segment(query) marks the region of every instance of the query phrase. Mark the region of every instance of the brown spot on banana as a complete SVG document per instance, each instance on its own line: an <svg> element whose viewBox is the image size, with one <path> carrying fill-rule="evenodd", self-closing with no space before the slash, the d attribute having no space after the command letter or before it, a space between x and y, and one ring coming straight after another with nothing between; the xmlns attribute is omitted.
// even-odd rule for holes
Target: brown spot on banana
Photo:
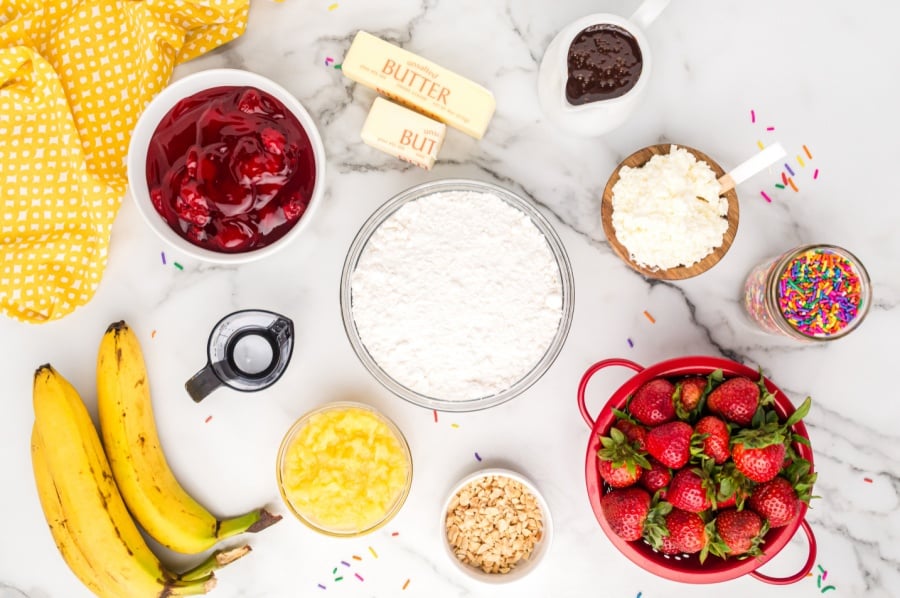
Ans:
<svg viewBox="0 0 900 598"><path fill-rule="evenodd" d="M136 388L143 385L145 383L145 379L146 378L142 377L138 380L137 380L134 386Z"/></svg>

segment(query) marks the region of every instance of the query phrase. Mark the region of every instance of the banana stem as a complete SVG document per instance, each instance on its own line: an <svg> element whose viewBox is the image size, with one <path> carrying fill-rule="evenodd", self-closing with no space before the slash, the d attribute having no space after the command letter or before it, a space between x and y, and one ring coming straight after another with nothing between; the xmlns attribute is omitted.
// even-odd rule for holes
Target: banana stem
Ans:
<svg viewBox="0 0 900 598"><path fill-rule="evenodd" d="M158 598L169 598L187 596L193 596L206 594L216 586L216 579L211 573L208 578L202 580L188 581L177 580L166 583L165 587L160 593Z"/></svg>
<svg viewBox="0 0 900 598"><path fill-rule="evenodd" d="M187 582L205 579L215 570L225 566L249 553L252 548L248 545L243 545L234 548L218 550L214 552L198 565L178 575L178 580Z"/></svg>
<svg viewBox="0 0 900 598"><path fill-rule="evenodd" d="M245 532L256 533L268 527L281 520L282 516L273 514L264 509L259 509L240 516L229 519L221 520L216 531L216 537L220 540Z"/></svg>

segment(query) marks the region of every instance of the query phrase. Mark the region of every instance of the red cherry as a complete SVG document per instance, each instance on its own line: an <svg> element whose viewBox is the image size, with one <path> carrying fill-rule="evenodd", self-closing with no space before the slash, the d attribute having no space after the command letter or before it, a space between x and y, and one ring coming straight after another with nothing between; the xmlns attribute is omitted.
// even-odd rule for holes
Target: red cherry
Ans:
<svg viewBox="0 0 900 598"><path fill-rule="evenodd" d="M211 240L213 244L224 250L233 252L248 249L254 245L258 238L258 233L247 223L236 220L231 220L221 223L217 231Z"/></svg>
<svg viewBox="0 0 900 598"><path fill-rule="evenodd" d="M301 197L299 193L294 193L289 200L284 203L283 208L285 218L289 221L294 221L300 218L306 210L308 205L308 201L306 201Z"/></svg>
<svg viewBox="0 0 900 598"><path fill-rule="evenodd" d="M277 155L282 155L284 152L286 139L283 134L274 128L266 127L260 133L260 138L265 149L270 153Z"/></svg>

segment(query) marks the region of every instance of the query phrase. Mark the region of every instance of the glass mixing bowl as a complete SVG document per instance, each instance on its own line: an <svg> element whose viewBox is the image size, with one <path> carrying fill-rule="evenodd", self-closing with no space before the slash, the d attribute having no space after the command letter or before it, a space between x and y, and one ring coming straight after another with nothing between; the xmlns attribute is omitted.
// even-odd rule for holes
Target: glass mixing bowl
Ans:
<svg viewBox="0 0 900 598"><path fill-rule="evenodd" d="M340 300L344 328L355 352L369 372L385 387L407 401L426 408L454 412L474 411L498 405L517 396L534 384L549 368L561 350L571 326L574 307L574 283L571 265L560 238L551 225L531 202L499 186L479 181L463 179L444 179L415 186L394 196L373 213L361 228L351 245L345 260L341 279ZM554 258L560 274L562 302L558 327L554 336L540 360L514 384L495 394L463 400L448 400L423 394L402 384L390 376L377 362L363 344L353 317L351 279L361 256L372 234L401 207L409 203L437 192L466 191L492 194L528 216L537 229L542 233Z"/></svg>

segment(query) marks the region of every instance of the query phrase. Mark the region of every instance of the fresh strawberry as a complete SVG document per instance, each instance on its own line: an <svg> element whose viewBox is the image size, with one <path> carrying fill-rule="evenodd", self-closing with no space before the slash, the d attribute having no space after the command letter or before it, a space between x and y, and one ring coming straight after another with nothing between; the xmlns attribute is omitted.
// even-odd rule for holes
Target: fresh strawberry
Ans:
<svg viewBox="0 0 900 598"><path fill-rule="evenodd" d="M742 442L736 442L732 449L732 454L736 468L749 479L759 483L766 482L776 477L783 467L786 453L786 448L784 444L774 444L758 448L747 448Z"/></svg>
<svg viewBox="0 0 900 598"><path fill-rule="evenodd" d="M710 411L722 416L727 420L743 426L749 426L759 405L760 393L759 385L746 377L741 376L726 380L712 391L707 398L706 404Z"/></svg>
<svg viewBox="0 0 900 598"><path fill-rule="evenodd" d="M655 426L674 420L676 415L672 398L676 387L666 379L656 378L645 383L635 392L628 405L629 412L640 422L648 426Z"/></svg>
<svg viewBox="0 0 900 598"><path fill-rule="evenodd" d="M671 536L663 536L660 540L659 546L655 548L664 554L671 555L675 555L680 554L683 552Z"/></svg>
<svg viewBox="0 0 900 598"><path fill-rule="evenodd" d="M609 437L600 437L602 447L598 452L598 471L601 477L612 487L621 488L635 484L641 476L644 468L650 469L651 465L644 456L637 452L621 430L611 427Z"/></svg>
<svg viewBox="0 0 900 598"><path fill-rule="evenodd" d="M651 468L645 469L640 478L639 483L652 494L667 487L671 480L672 476L670 469L663 465L658 461L652 457L647 460L651 463ZM661 493L660 498L665 498L665 493Z"/></svg>
<svg viewBox="0 0 900 598"><path fill-rule="evenodd" d="M761 553L759 546L763 541L763 537L769 528L758 515L752 511L746 510L740 511L729 509L718 512L715 522L715 528L719 542L710 543L710 551L722 557L747 554L752 555L757 555Z"/></svg>
<svg viewBox="0 0 900 598"><path fill-rule="evenodd" d="M685 412L690 412L696 409L705 390L707 385L707 379L696 376L687 378L679 382L677 386L681 393L677 393L678 400L676 406L680 406Z"/></svg>
<svg viewBox="0 0 900 598"><path fill-rule="evenodd" d="M779 422L777 414L772 409L763 409L764 418L757 418L756 427L741 430L732 436L732 457L737 469L751 480L760 483L766 482L774 478L785 465L785 458L788 453L787 447L791 440L799 438L791 432L791 426L800 421L809 411L811 402L808 396L798 409L783 423Z"/></svg>
<svg viewBox="0 0 900 598"><path fill-rule="evenodd" d="M651 496L644 490L639 488L628 488L619 490L614 490L604 495L601 499L601 506L603 514L613 531L620 537L627 541L633 541L641 538L644 530L644 523L650 511Z"/></svg>
<svg viewBox="0 0 900 598"><path fill-rule="evenodd" d="M767 520L771 528L781 527L791 522L799 512L801 506L801 502L790 481L781 476L777 476L771 480L756 487L749 500L749 505L754 511Z"/></svg>
<svg viewBox="0 0 900 598"><path fill-rule="evenodd" d="M730 435L727 423L715 416L704 416L694 427L694 436L692 440L692 454L708 457L718 464L724 463L730 456L729 446L730 440Z"/></svg>
<svg viewBox="0 0 900 598"><path fill-rule="evenodd" d="M628 440L633 444L638 451L646 452L646 438L647 430L642 426L626 419L620 419L613 425L623 432Z"/></svg>
<svg viewBox="0 0 900 598"><path fill-rule="evenodd" d="M695 468L690 469L683 469L675 473L669 484L665 499L676 508L693 513L698 513L710 508L711 504L710 496L711 492L709 482L702 477L702 472Z"/></svg>
<svg viewBox="0 0 900 598"><path fill-rule="evenodd" d="M690 425L681 421L674 421L652 428L647 432L646 443L648 453L654 457L664 465L674 469L680 469L686 464L690 457L690 450L691 438L693 431Z"/></svg>
<svg viewBox="0 0 900 598"><path fill-rule="evenodd" d="M691 554L699 552L707 546L707 535L704 521L698 514L674 508L666 517L665 522L671 540L680 552Z"/></svg>

